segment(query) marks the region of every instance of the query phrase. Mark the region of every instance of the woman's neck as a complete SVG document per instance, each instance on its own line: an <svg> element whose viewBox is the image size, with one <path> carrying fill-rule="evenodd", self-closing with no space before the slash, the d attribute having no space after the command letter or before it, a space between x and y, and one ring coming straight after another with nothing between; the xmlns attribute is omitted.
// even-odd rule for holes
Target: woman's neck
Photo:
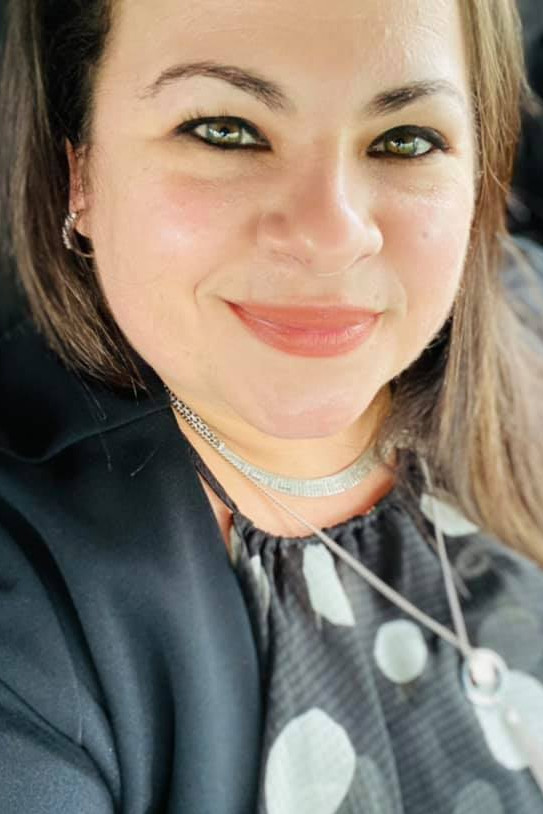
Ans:
<svg viewBox="0 0 543 814"><path fill-rule="evenodd" d="M310 535L310 530L277 505L260 489L239 472L212 447L192 430L186 431L182 425L183 432L232 501L236 504L240 512L251 520L255 526L270 534L295 537ZM319 528L329 527L345 521L356 515L366 513L394 487L395 477L388 467L395 468L397 452L393 449L387 461L388 466L378 465L355 487L338 495L317 498L299 497L277 494L279 500ZM223 538L227 541L232 520L231 512L199 472L199 478L221 530Z"/></svg>

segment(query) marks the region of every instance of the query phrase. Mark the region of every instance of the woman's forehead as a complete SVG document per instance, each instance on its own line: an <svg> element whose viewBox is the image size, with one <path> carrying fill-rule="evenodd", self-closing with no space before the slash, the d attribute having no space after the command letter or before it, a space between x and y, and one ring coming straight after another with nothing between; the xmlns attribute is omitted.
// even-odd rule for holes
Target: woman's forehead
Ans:
<svg viewBox="0 0 543 814"><path fill-rule="evenodd" d="M182 0L117 0L108 61L116 78L134 79L139 96L171 64L209 60L225 64L248 65L262 74L271 73L288 85L291 76L301 96L311 88L303 86L304 79L314 88L317 83L322 91L348 94L350 86L356 91L372 90L377 85L390 85L425 79L447 79L456 83L462 92L467 89L467 70L458 0L405 0L391 5L380 0L337 0L332 4L327 0L278 0Z"/></svg>

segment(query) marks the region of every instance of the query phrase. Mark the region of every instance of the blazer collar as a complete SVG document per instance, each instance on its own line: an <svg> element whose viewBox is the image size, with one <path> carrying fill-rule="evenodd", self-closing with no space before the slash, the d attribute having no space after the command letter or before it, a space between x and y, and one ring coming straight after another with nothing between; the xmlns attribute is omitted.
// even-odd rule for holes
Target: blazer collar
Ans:
<svg viewBox="0 0 543 814"><path fill-rule="evenodd" d="M0 431L0 452L19 460L38 462L49 459L67 447L89 437L142 418L153 413L170 409L169 400L159 377L149 365L134 351L136 362L149 389L149 394L115 391L81 374L68 370L37 331L30 317L26 317L0 339Z"/></svg>

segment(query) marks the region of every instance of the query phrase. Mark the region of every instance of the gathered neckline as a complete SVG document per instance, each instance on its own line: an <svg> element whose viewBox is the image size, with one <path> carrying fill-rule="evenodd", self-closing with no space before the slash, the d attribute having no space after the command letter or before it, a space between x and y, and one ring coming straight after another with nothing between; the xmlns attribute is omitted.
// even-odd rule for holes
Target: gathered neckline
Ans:
<svg viewBox="0 0 543 814"><path fill-rule="evenodd" d="M270 533L257 526L252 520L237 509L232 509L232 522L236 531L241 538L259 545L266 543L270 545L278 544L302 546L322 542L318 536L313 532L303 535L289 536ZM328 526L323 526L321 530L334 539L344 534L351 534L355 528L365 528L373 523L382 512L394 506L399 507L401 503L398 484L394 484L390 490L376 502L369 511L358 513L347 519Z"/></svg>

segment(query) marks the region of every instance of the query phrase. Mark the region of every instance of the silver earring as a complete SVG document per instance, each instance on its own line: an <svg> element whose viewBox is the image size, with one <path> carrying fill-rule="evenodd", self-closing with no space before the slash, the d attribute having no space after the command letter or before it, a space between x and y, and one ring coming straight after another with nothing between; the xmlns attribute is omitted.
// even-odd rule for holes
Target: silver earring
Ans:
<svg viewBox="0 0 543 814"><path fill-rule="evenodd" d="M65 247L79 256L85 258L93 258L95 253L86 253L77 247L74 237L75 227L82 211L77 212L71 212L66 215L62 229L62 236Z"/></svg>

